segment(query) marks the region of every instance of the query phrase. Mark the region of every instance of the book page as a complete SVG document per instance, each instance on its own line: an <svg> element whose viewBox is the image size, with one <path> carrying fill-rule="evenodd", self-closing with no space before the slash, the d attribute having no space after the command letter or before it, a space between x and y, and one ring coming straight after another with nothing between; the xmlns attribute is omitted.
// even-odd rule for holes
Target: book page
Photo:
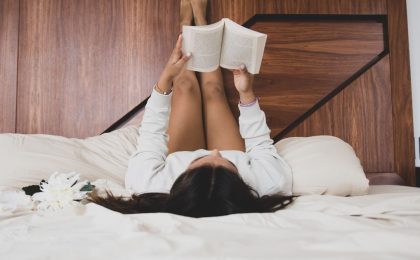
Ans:
<svg viewBox="0 0 420 260"><path fill-rule="evenodd" d="M253 64L254 66L252 69L254 73L252 74L257 74L259 73L262 62L264 51L267 39L267 35L262 35L264 36L259 36L257 39L257 43L255 51L256 51L256 54L255 59Z"/></svg>
<svg viewBox="0 0 420 260"><path fill-rule="evenodd" d="M225 28L223 34L223 39L220 66L229 69L238 69L241 64L245 64L249 72L253 74L258 74L260 69L266 41L267 35L251 30L239 25L228 19L225 19Z"/></svg>
<svg viewBox="0 0 420 260"><path fill-rule="evenodd" d="M187 64L187 69L202 72L209 72L219 68L222 41L224 26L224 21L222 20L218 22L210 25L202 26L183 26L183 47L182 49L183 53L192 52L192 57Z"/></svg>

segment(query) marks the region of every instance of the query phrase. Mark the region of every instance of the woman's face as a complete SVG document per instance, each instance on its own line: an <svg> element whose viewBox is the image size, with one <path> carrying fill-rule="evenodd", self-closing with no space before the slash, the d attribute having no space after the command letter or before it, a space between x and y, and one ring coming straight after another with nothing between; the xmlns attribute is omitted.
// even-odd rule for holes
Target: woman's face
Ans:
<svg viewBox="0 0 420 260"><path fill-rule="evenodd" d="M233 163L226 159L221 156L220 152L216 149L211 152L211 154L203 157L201 157L195 160L189 165L188 169L191 169L205 165L211 165L214 167L221 166L226 168L234 172L238 172L237 168L236 167Z"/></svg>

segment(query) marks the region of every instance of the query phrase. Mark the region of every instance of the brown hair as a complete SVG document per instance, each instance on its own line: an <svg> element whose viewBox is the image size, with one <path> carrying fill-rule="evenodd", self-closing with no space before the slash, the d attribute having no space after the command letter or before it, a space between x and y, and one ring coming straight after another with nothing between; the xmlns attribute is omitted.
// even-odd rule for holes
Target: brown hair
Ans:
<svg viewBox="0 0 420 260"><path fill-rule="evenodd" d="M285 196L281 194L265 195L260 197L256 191L243 181L240 175L224 167L215 167L208 165L187 170L178 177L174 183L169 193L152 193L134 194L129 198L125 198L121 196L114 196L111 191L106 191L107 197L101 197L94 191L88 195L88 200L103 206L112 210L126 214L160 212L166 212L185 216L196 217L202 217L219 216L238 213L265 212L274 212L284 208L292 202L295 196Z"/></svg>

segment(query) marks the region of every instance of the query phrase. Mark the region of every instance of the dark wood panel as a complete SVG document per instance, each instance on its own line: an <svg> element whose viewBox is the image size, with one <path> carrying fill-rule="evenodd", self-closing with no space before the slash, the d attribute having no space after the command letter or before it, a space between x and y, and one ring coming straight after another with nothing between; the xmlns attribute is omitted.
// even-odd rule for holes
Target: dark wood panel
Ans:
<svg viewBox="0 0 420 260"><path fill-rule="evenodd" d="M329 14L335 14L380 15L387 14L387 5L386 0L300 0L212 0L210 6L210 21L215 22L224 17L227 17L239 23L243 24L253 16L256 14Z"/></svg>
<svg viewBox="0 0 420 260"><path fill-rule="evenodd" d="M414 141L413 118L410 74L409 59L409 52L406 7L406 0L388 0L388 24L391 76L391 89L393 104L392 116L394 122L393 129L395 145L394 144L395 153L396 172L405 179L408 185L416 186L415 175L415 160Z"/></svg>
<svg viewBox="0 0 420 260"><path fill-rule="evenodd" d="M256 76L255 85L255 92L260 98L260 104L266 113L272 136L276 136L329 94L384 50L383 35L383 24L373 21L319 20L308 20L273 18L274 20L258 21L251 27L256 30L268 34L268 38L260 74ZM225 83L227 87L227 93L232 109L238 114L237 104L238 100L236 91L233 85L231 73L225 70Z"/></svg>
<svg viewBox="0 0 420 260"><path fill-rule="evenodd" d="M268 14L273 13L296 14L372 14L387 14L387 5L386 0L314 0L265 0L263 1L259 1L258 13L263 13Z"/></svg>
<svg viewBox="0 0 420 260"><path fill-rule="evenodd" d="M366 176L369 180L369 185L406 185L405 181L398 174L394 173L367 173Z"/></svg>
<svg viewBox="0 0 420 260"><path fill-rule="evenodd" d="M257 13L258 7L260 1L256 0L211 0L209 7L209 22L216 22L225 17L229 18L236 22L240 24L244 23Z"/></svg>
<svg viewBox="0 0 420 260"><path fill-rule="evenodd" d="M69 1L63 0L21 0L21 7L19 61L17 131L21 133L35 133L56 134L72 137L84 137L99 134L150 95L152 88L160 73L172 49L179 30L177 25L179 20L179 1L167 0L146 0L142 1L130 0L123 1L111 0L92 1L88 0Z"/></svg>
<svg viewBox="0 0 420 260"><path fill-rule="evenodd" d="M0 133L8 132L15 133L16 106L17 71L18 39L19 11L19 1L13 0L1 0L0 3Z"/></svg>
<svg viewBox="0 0 420 260"><path fill-rule="evenodd" d="M357 155L360 159L365 172L377 173L380 172L395 172L394 153L394 144L392 128L393 128L392 113L392 108L391 87L389 79L389 56L387 56L380 61L332 99L315 112L290 133L287 137L294 136L331 135L336 136L346 141L354 148Z"/></svg>

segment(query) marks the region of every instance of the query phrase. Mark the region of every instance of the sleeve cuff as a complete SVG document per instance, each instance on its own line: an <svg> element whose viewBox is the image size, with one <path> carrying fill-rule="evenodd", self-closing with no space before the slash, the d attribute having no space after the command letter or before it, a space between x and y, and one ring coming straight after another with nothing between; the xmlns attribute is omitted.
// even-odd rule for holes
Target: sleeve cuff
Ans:
<svg viewBox="0 0 420 260"><path fill-rule="evenodd" d="M240 113L240 115L246 117L251 117L258 116L261 114L261 110L260 108L258 98L255 103L249 106L241 106L239 103L238 106Z"/></svg>
<svg viewBox="0 0 420 260"><path fill-rule="evenodd" d="M152 93L147 103L148 105L149 106L158 107L160 108L169 107L171 103L172 93L172 92L166 95L160 93L153 87Z"/></svg>
<svg viewBox="0 0 420 260"><path fill-rule="evenodd" d="M253 105L257 102L258 98L257 96L254 101L250 102L251 103L244 104L240 101L239 100L239 105L243 107L248 107Z"/></svg>

